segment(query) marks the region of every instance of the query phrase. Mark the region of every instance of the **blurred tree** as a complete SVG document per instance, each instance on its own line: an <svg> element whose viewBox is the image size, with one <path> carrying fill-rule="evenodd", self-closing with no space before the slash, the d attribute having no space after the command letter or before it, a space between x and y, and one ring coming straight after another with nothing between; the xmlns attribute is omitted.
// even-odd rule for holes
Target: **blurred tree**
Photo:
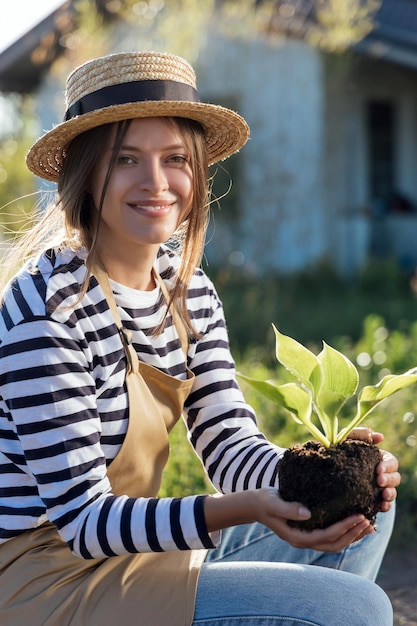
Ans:
<svg viewBox="0 0 417 626"><path fill-rule="evenodd" d="M33 133L31 126L31 106L28 98L15 94L1 97L0 106L2 113L2 126L0 130L0 222L1 226L0 241L5 245L18 232L26 227L31 216L34 199L33 195L35 191L33 178L26 168L25 163L25 155L32 141Z"/></svg>
<svg viewBox="0 0 417 626"><path fill-rule="evenodd" d="M381 0L316 0L316 23L311 26L308 33L308 39L312 44L320 47L329 52L344 52L354 44L360 41L373 30L375 24L374 17L381 5Z"/></svg>
<svg viewBox="0 0 417 626"><path fill-rule="evenodd" d="M105 52L111 40L111 31L116 19L135 26L140 49L167 49L194 62L211 31L217 31L229 37L252 38L262 35L274 40L274 35L289 33L304 37L312 44L333 52L343 52L366 36L375 27L374 17L381 5L381 0L207 0L203 2L196 0L75 0L69 9L74 13L74 28L63 37L62 43L66 48L72 65L78 57L89 57Z"/></svg>

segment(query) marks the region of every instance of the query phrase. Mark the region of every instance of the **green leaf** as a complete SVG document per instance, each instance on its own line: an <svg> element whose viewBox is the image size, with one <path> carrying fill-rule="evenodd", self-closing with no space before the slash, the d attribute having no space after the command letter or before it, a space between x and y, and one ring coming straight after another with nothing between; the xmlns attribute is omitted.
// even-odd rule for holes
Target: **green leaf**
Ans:
<svg viewBox="0 0 417 626"><path fill-rule="evenodd" d="M276 359L287 369L304 385L313 391L321 386L322 379L322 374L320 364L316 356L301 344L292 338L282 334L278 330L273 323L276 342Z"/></svg>
<svg viewBox="0 0 417 626"><path fill-rule="evenodd" d="M356 415L353 419L338 435L338 442L340 442L355 428L360 425L373 409L385 399L397 392L417 382L417 372L415 375L416 368L399 375L386 375L376 386L365 386L359 394L358 398Z"/></svg>
<svg viewBox="0 0 417 626"><path fill-rule="evenodd" d="M312 414L312 399L310 393L303 387L296 383L287 383L276 388L281 396L281 403L290 413L294 420L298 423L302 423L313 436L327 447L331 444L328 438L316 427L311 418Z"/></svg>
<svg viewBox="0 0 417 626"><path fill-rule="evenodd" d="M357 370L351 361L340 352L323 342L323 349L317 357L322 367L323 377L322 385L314 397L318 415L324 431L333 444L337 437L337 431L338 425L337 416L340 410L347 400L356 392L359 381L359 375Z"/></svg>
<svg viewBox="0 0 417 626"><path fill-rule="evenodd" d="M389 397L398 391L412 384L417 381L417 374L413 374L406 372L399 375L386 375L376 386L367 386L363 388L358 397L358 416L365 416L383 400Z"/></svg>
<svg viewBox="0 0 417 626"><path fill-rule="evenodd" d="M249 377L238 372L237 376L249 384L264 396L288 410L295 422L304 425L313 436L327 447L331 444L311 420L312 410L312 399L310 393L303 387L296 383L289 383L278 386L268 381L263 381Z"/></svg>
<svg viewBox="0 0 417 626"><path fill-rule="evenodd" d="M296 383L287 383L279 386L275 386L276 397L279 404L289 411L298 423L306 424L310 422L312 410L312 403L310 394L302 387Z"/></svg>
<svg viewBox="0 0 417 626"><path fill-rule="evenodd" d="M252 386L256 390L264 396L269 399L278 404L287 408L283 402L282 394L279 391L279 387L273 383L249 377L237 371L237 376Z"/></svg>
<svg viewBox="0 0 417 626"><path fill-rule="evenodd" d="M345 355L323 342L323 349L320 353L317 358L321 364L323 372L323 382L317 397L319 399L322 392L329 392L345 399L349 398L356 392L359 381L359 375L357 370L353 364Z"/></svg>

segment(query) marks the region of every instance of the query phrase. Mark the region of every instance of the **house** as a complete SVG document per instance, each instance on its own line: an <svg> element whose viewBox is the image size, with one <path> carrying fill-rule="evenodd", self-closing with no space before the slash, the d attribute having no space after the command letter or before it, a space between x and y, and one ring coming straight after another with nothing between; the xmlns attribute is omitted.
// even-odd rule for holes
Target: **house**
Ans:
<svg viewBox="0 0 417 626"><path fill-rule="evenodd" d="M214 207L206 251L210 263L258 274L268 271L291 273L326 262L347 277L355 276L370 256L392 257L407 267L417 267L417 7L415 0L383 0L375 15L372 30L342 55L311 44L307 31L317 18L314 0L278 0L266 34L250 38L234 38L210 26L195 62L202 98L237 108L251 126L251 140L244 149L219 167L217 193L223 194L229 184L229 173L234 182L231 193L221 201L221 211ZM60 119L53 95L62 90L48 73L49 64L62 53L62 32L71 31L71 1L69 1L0 56L0 90L33 91L37 94L40 128L47 128ZM128 28L114 20L109 52L140 47L134 27ZM34 65L31 57L43 45L49 52L42 63ZM97 7L105 12L105 2L96 1Z"/></svg>

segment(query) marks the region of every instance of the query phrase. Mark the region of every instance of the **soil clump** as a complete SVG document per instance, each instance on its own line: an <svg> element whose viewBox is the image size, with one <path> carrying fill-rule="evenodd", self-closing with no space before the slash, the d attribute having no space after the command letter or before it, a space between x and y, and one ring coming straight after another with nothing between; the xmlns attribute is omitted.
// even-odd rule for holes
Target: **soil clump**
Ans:
<svg viewBox="0 0 417 626"><path fill-rule="evenodd" d="M318 528L324 528L353 514L363 514L374 526L376 515L380 508L382 491L376 483L376 467L381 459L379 448L364 441L349 439L337 445L333 445L327 448L317 441L309 441L302 444L297 444L288 449L278 463L280 494L284 500L302 502L312 513L310 520L300 521L288 521L289 525L307 530Z"/></svg>

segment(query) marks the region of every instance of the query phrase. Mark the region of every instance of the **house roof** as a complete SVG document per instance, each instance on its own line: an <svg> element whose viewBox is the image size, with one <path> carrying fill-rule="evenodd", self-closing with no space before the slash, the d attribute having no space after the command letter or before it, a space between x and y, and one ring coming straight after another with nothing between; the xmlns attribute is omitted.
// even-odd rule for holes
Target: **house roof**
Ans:
<svg viewBox="0 0 417 626"><path fill-rule="evenodd" d="M73 32L76 24L76 0L62 0L62 4L55 10L10 46L0 53L0 92L30 93L40 84L43 76L48 70L53 62L65 51L65 36ZM106 0L91 0L95 5L96 12L108 20L114 19L114 15L106 9Z"/></svg>
<svg viewBox="0 0 417 626"><path fill-rule="evenodd" d="M417 70L417 0L380 0L380 7L373 16L374 28L363 40L353 46L354 49L362 53L413 68ZM277 0L276 9L270 29L281 32L290 32L297 36L304 36L311 24L316 22L317 0ZM257 0L259 5L266 0Z"/></svg>
<svg viewBox="0 0 417 626"><path fill-rule="evenodd" d="M385 59L417 70L417 2L413 0L383 0L382 4L375 17L376 27L366 38L357 45L357 49L372 56Z"/></svg>
<svg viewBox="0 0 417 626"><path fill-rule="evenodd" d="M74 0L66 0L60 7L40 22L32 29L0 54L0 91L7 92L29 93L37 87L52 63L65 49L63 38L75 28L75 17ZM375 16L375 29L354 47L359 52L405 66L417 69L417 0L381 0L381 6ZM270 30L291 32L299 36L303 35L309 21L314 20L316 0L276 0L276 9ZM94 0L98 11L105 13L105 0ZM260 5L265 0L257 0Z"/></svg>
<svg viewBox="0 0 417 626"><path fill-rule="evenodd" d="M44 74L49 68L52 62L63 52L62 37L74 28L73 10L71 1L67 0L53 12L36 25L29 31L0 54L0 91L7 92L28 93L34 90L40 82Z"/></svg>

